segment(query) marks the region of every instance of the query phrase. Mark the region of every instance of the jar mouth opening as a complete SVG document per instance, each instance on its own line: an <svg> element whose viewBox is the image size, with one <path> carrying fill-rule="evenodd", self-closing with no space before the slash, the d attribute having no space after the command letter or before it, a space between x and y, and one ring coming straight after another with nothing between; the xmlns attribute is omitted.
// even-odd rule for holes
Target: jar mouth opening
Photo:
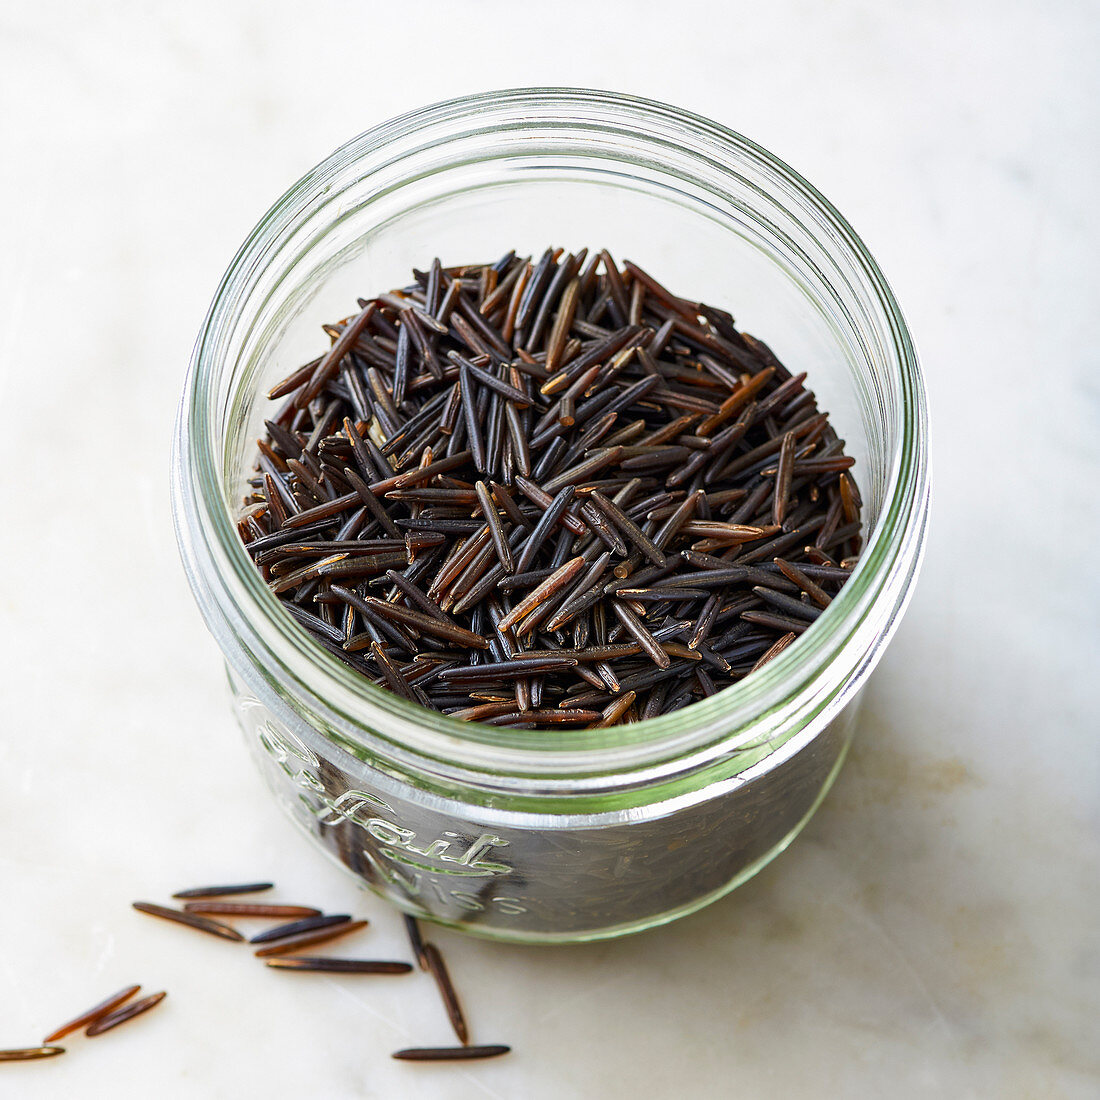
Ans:
<svg viewBox="0 0 1100 1100"><path fill-rule="evenodd" d="M262 665L274 692L300 711L304 702L312 725L358 755L377 756L380 744L404 748L418 757L517 774L599 767L603 758L618 770L625 762L677 757L719 741L740 752L760 739L759 721L795 693L808 691L894 577L914 568L922 532L916 531L927 491L925 400L915 348L894 296L870 253L840 213L807 180L756 143L710 120L662 103L609 92L571 88L530 88L481 93L420 108L380 124L345 143L289 189L258 223L225 272L196 343L180 415L176 445L174 486L177 533L197 600L231 664L227 633L238 639L238 656ZM896 372L895 447L886 472L882 511L851 577L812 628L773 660L742 682L667 715L601 730L514 731L455 719L404 700L370 682L312 641L284 611L250 560L225 503L221 467L224 445L210 411L215 391L220 339L237 317L251 279L264 258L335 175L415 132L474 117L491 129L495 113L520 108L532 124L559 119L569 110L586 119L610 116L640 125L674 127L688 151L705 147L707 156L741 156L761 166L825 226L860 276L859 289L890 335L891 371Z"/></svg>

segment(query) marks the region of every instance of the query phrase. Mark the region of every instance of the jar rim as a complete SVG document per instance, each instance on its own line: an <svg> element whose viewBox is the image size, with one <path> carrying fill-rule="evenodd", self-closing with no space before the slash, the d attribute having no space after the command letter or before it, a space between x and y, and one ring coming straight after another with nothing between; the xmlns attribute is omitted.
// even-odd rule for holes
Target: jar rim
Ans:
<svg viewBox="0 0 1100 1100"><path fill-rule="evenodd" d="M707 118L660 102L613 92L574 88L517 88L468 95L415 109L375 126L344 143L285 192L250 233L225 272L196 341L180 411L174 457L173 496L177 535L191 584L209 625L233 664L227 631L250 640L237 656L258 651L294 683L294 691L276 685L276 694L294 708L304 698L314 724L355 753L376 758L396 754L473 774L549 777L622 773L759 747L762 758L785 741L767 721L794 695L813 702L802 714L816 716L835 702L836 683L826 690L820 677L879 597L888 591L894 604L872 654L861 654L845 682L865 677L901 613L921 554L928 489L925 396L915 347L897 301L874 259L845 219L813 185L762 146ZM253 565L225 508L218 463L224 441L214 436L208 408L217 361L216 350L258 265L318 192L351 164L371 172L369 161L409 135L473 118L490 128L495 117L519 113L533 126L541 119L548 125L571 116L629 122L643 131L673 133L684 150L752 159L807 206L840 243L862 280L859 287L889 332L900 399L896 404L897 443L886 478L882 512L853 574L811 631L745 681L668 715L600 730L514 731L455 719L408 702L377 687L316 644L282 610Z"/></svg>

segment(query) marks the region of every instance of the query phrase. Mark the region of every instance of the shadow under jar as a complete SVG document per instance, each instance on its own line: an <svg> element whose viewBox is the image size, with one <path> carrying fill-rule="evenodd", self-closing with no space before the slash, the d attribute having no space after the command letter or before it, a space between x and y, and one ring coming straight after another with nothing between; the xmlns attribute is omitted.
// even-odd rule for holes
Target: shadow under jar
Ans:
<svg viewBox="0 0 1100 1100"><path fill-rule="evenodd" d="M179 545L195 598L227 661L234 707L255 759L280 803L330 854L408 913L489 937L530 942L577 942L638 931L696 910L744 881L785 848L811 816L839 769L851 736L859 693L905 608L921 557L928 504L925 401L915 350L897 305L874 261L846 222L807 182L760 147L712 122L662 104L594 91L535 89L484 94L416 110L351 140L290 189L250 234L221 283L199 336L180 408L173 460L173 500ZM636 260L675 291L732 311L740 328L765 340L792 371L802 371L853 456L864 502L865 546L855 573L810 630L745 682L661 718L599 730L510 730L461 721L418 707L372 684L314 643L285 612L248 557L234 524L273 382L323 350L320 323L345 315L355 300L404 283L412 266L489 261L510 249L538 255L546 245L598 249Z"/></svg>

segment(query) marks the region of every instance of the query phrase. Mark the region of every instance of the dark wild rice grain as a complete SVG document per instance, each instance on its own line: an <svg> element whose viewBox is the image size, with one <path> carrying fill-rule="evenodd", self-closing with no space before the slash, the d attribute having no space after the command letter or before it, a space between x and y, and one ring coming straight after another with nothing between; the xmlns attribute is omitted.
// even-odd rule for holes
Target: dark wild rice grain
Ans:
<svg viewBox="0 0 1100 1100"><path fill-rule="evenodd" d="M86 1029L85 1034L91 1038L110 1030L131 1019L150 1010L163 1001L167 994L163 991L146 996L141 999L98 1019Z"/></svg>
<svg viewBox="0 0 1100 1100"><path fill-rule="evenodd" d="M413 968L410 964L398 961L369 960L313 956L279 956L266 958L265 965L272 968L299 971L357 974L401 974L410 972Z"/></svg>
<svg viewBox="0 0 1100 1100"><path fill-rule="evenodd" d="M255 956L261 958L295 953L302 948L330 942L351 934L368 926L368 920L350 921L291 936L255 951Z"/></svg>
<svg viewBox="0 0 1100 1100"><path fill-rule="evenodd" d="M507 1053L511 1050L510 1046L499 1044L488 1045L435 1048L407 1048L395 1052L392 1057L399 1060L428 1062L429 1061L448 1061L481 1059L499 1056Z"/></svg>
<svg viewBox="0 0 1100 1100"><path fill-rule="evenodd" d="M242 917L281 917L296 918L317 917L322 915L321 910L311 907L293 905L240 903L208 901L186 902L184 908L186 912L210 915L230 915Z"/></svg>
<svg viewBox="0 0 1100 1100"><path fill-rule="evenodd" d="M177 899L194 899L262 892L273 888L274 884L270 882L256 882L243 884L194 887L179 891L171 896Z"/></svg>
<svg viewBox="0 0 1100 1100"><path fill-rule="evenodd" d="M71 1033L97 1021L102 1017L108 1015L136 994L141 989L140 985L132 985L117 992L60 1027L43 1039L43 1044L51 1044Z"/></svg>
<svg viewBox="0 0 1100 1100"><path fill-rule="evenodd" d="M431 943L425 943L423 947L424 960L428 971L433 977L437 985L453 1030L462 1044L467 1045L469 1041L468 1027L447 967L437 947Z"/></svg>
<svg viewBox="0 0 1100 1100"><path fill-rule="evenodd" d="M352 917L346 913L306 918L281 925L256 935L248 941L252 944L266 943L307 932L315 931L350 922Z"/></svg>
<svg viewBox="0 0 1100 1100"><path fill-rule="evenodd" d="M153 903L143 902L133 902L132 907L138 911L187 926L234 942L243 942L245 937L230 926L192 912L176 910Z"/></svg>
<svg viewBox="0 0 1100 1100"><path fill-rule="evenodd" d="M28 1061L48 1058L65 1053L65 1048L53 1045L45 1045L36 1047L0 1050L0 1062Z"/></svg>

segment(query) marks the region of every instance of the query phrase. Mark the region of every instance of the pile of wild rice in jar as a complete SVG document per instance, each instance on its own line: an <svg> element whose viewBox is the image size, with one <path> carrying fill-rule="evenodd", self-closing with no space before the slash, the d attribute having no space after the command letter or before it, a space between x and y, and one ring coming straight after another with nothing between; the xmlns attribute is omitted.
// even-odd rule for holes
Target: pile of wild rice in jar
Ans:
<svg viewBox="0 0 1100 1100"><path fill-rule="evenodd" d="M495 263L444 268L437 259L405 287L359 301L359 313L326 327L332 347L272 388L268 397L286 400L269 419L239 530L250 554L289 614L323 646L372 681L420 705L460 718L516 728L601 727L663 715L739 682L809 629L849 575L860 549L860 497L840 440L800 374L792 375L763 342L738 331L729 312L675 296L634 263L554 249L534 262L511 252Z"/></svg>

